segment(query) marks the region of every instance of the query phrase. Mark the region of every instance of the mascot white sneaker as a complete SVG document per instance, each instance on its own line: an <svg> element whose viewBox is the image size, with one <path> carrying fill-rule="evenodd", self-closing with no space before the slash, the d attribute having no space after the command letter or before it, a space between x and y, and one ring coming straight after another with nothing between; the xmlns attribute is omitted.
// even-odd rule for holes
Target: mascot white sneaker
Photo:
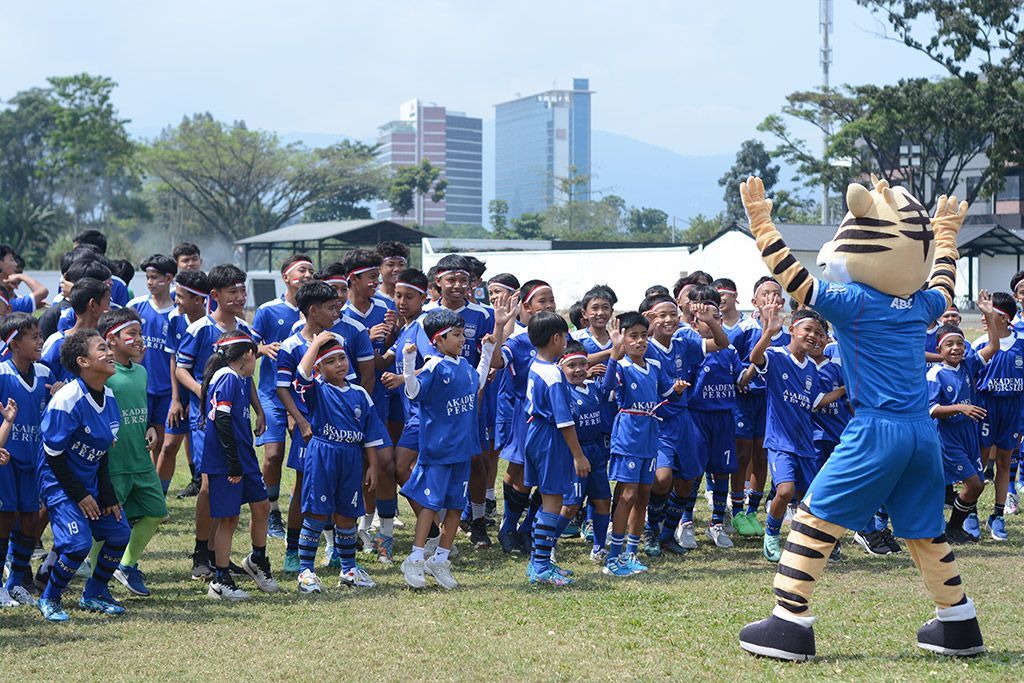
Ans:
<svg viewBox="0 0 1024 683"><path fill-rule="evenodd" d="M749 624L740 633L740 646L751 654L799 662L816 656L811 597L832 549L847 529L857 529L883 504L891 516L895 535L906 539L908 548L934 602L937 615L917 632L917 646L941 655L968 656L985 651L973 603L965 594L956 560L944 534L944 482L938 434L928 414L924 350L926 330L952 302L956 276L957 236L968 206L952 197L939 197L934 218L906 190L873 178L873 191L855 183L847 188L848 211L833 240L822 248L818 260L827 281L816 280L792 255L771 220L772 205L759 178L751 177L739 187L751 230L768 268L793 298L819 312L832 324L839 344L847 391L856 412L828 461L810 486L794 519L774 580L775 607L768 619Z"/></svg>

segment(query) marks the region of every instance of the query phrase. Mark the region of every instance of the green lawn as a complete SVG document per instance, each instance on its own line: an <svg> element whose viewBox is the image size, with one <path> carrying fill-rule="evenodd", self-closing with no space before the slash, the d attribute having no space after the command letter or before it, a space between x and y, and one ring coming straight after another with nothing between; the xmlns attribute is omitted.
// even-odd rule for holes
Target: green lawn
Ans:
<svg viewBox="0 0 1024 683"><path fill-rule="evenodd" d="M192 532L191 502L171 499L171 519L159 532L142 564L155 595L147 599L126 598L129 614L117 619L73 611L70 624L47 624L36 611L25 608L0 611L0 680L211 680L520 679L665 679L674 675L706 679L755 681L792 675L830 680L1019 680L1024 669L1024 642L1018 622L1024 603L1019 582L1024 571L1024 524L1018 516L1009 518L1011 541L1000 545L990 541L959 551L966 586L977 603L990 655L969 662L938 659L913 647L915 630L933 611L907 553L894 558L870 558L844 540L845 560L827 569L816 602L819 660L800 666L751 658L740 650L735 639L742 624L769 613L772 567L761 557L759 543L741 542L729 552L709 548L702 536L700 548L685 557L651 560L651 574L622 580L599 575L579 539L560 543L558 560L580 575L578 586L565 590L530 588L523 576L524 563L505 558L497 548L481 552L465 551L455 563L461 588L448 594L435 587L416 593L404 587L399 569L367 564L379 587L359 593L334 588L334 576L323 569L327 591L321 596L298 596L291 577L278 576L285 590L274 596L258 594L248 603L230 605L206 599L204 586L188 579ZM397 531L398 553L409 552L411 525ZM270 540L273 566L280 568L285 542ZM239 559L249 540L240 531L235 544ZM77 579L70 589L68 603L82 585ZM701 499L697 513L702 522L708 515ZM991 492L983 497L983 510L991 506ZM179 472L172 494L185 483ZM403 519L413 519L403 504ZM126 592L115 583L116 596Z"/></svg>

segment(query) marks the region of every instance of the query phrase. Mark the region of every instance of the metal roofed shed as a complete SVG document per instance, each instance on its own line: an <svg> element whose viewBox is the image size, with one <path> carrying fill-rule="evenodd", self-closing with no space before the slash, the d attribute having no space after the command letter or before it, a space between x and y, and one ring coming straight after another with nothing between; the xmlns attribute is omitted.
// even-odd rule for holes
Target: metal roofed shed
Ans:
<svg viewBox="0 0 1024 683"><path fill-rule="evenodd" d="M362 246L372 246L382 241L395 241L417 247L423 238L430 236L426 233L390 220L356 220L304 223L297 223L236 241L235 245L244 248L244 261L246 270L258 269L275 270L275 252L280 259L285 251L289 254L299 252L316 256L318 264L323 265L325 252L339 252ZM260 259L254 264L250 262L250 255L253 251Z"/></svg>

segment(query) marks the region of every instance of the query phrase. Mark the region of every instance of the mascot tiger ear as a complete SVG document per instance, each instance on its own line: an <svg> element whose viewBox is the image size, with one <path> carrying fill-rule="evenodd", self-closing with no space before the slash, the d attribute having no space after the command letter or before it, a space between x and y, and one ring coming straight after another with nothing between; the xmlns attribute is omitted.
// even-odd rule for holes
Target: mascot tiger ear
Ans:
<svg viewBox="0 0 1024 683"><path fill-rule="evenodd" d="M857 282L894 296L909 297L921 288L929 278L935 257L935 238L926 209L903 187L890 188L888 181L871 176L873 190L856 183L849 186L846 195L849 212L845 215L833 240L824 245L818 255L818 264L826 280L843 283Z"/></svg>

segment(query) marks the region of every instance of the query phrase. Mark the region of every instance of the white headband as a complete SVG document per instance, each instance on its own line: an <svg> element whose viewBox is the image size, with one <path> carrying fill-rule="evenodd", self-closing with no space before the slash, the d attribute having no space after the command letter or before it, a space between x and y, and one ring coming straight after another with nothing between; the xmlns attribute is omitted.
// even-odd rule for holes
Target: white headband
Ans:
<svg viewBox="0 0 1024 683"><path fill-rule="evenodd" d="M134 325L139 325L141 330L141 325L139 321L135 320L129 320L110 329L106 334L107 337L111 336L115 336L124 330Z"/></svg>
<svg viewBox="0 0 1024 683"><path fill-rule="evenodd" d="M487 286L496 286L502 289L506 290L510 292L515 292L517 288L515 288L503 283L495 281L491 281Z"/></svg>
<svg viewBox="0 0 1024 683"><path fill-rule="evenodd" d="M570 353L564 355L559 361L558 365L562 365L572 360L579 358L583 359L587 359L587 354L583 353Z"/></svg>
<svg viewBox="0 0 1024 683"><path fill-rule="evenodd" d="M396 286L400 286L408 288L413 290L423 295L427 294L425 290L417 286L410 283L402 282L396 282Z"/></svg>
<svg viewBox="0 0 1024 683"><path fill-rule="evenodd" d="M204 298L208 298L208 294L199 291L186 286L179 283L176 287L196 296Z"/></svg>
<svg viewBox="0 0 1024 683"><path fill-rule="evenodd" d="M311 269L313 269L313 265L310 261L304 260L293 262L283 273L285 276L294 269L301 266L307 266Z"/></svg>

